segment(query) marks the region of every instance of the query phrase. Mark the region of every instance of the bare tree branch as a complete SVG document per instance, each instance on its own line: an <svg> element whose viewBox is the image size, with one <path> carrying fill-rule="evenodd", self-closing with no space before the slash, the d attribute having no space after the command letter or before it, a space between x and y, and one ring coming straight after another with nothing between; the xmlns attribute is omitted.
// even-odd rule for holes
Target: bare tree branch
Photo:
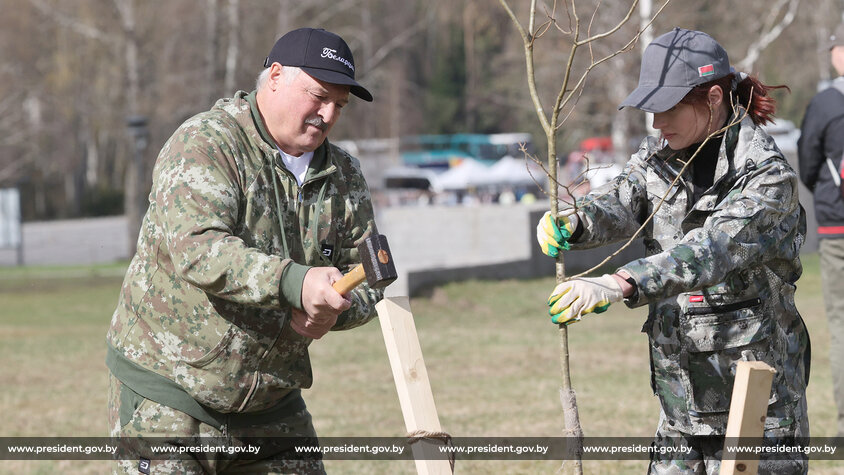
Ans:
<svg viewBox="0 0 844 475"><path fill-rule="evenodd" d="M602 34L594 36L595 40L590 40L576 41L575 45L572 49L572 54L563 85L561 89L559 98L561 98L556 107L560 111L567 107L573 96L584 86L587 76L594 68L618 55L631 50L639 40L644 29L637 31L633 38L629 41L621 48L614 52L596 61L594 59L590 65L586 68L573 88L569 91L569 95L563 99L567 86L568 78L573 60L574 52L576 48L585 44L589 44L599 38L605 38L608 34ZM650 21L645 28L649 27L655 18L659 16L671 0L666 0ZM623 24L619 24L610 31L617 31ZM631 14L629 10L625 21L629 21ZM576 18L575 22L580 22Z"/></svg>
<svg viewBox="0 0 844 475"><path fill-rule="evenodd" d="M393 37L376 51L367 62L367 73L375 70L392 52L406 44L410 39L422 31L427 27L429 21L428 18L423 18L408 28L403 29L401 33ZM366 74L364 74L363 79L366 79Z"/></svg>
<svg viewBox="0 0 844 475"><path fill-rule="evenodd" d="M532 29L534 25L535 13L535 0L531 2L530 24L531 30L525 32L525 30L512 10L506 0L498 0L514 24L522 39L524 47L528 85L531 98L536 112L541 125L546 134L553 130L545 114L537 88L533 58L533 42Z"/></svg>
<svg viewBox="0 0 844 475"><path fill-rule="evenodd" d="M321 25L338 14L355 6L359 3L360 0L344 0L341 2L332 2L331 7L322 9L318 15L312 20L312 24L317 25ZM307 5L309 2L302 2L303 5Z"/></svg>
<svg viewBox="0 0 844 475"><path fill-rule="evenodd" d="M39 12L55 21L59 25L68 29L85 37L103 42L109 44L113 43L115 39L114 35L109 34L90 25L76 20L71 16L56 10L55 6L49 6L42 0L28 0Z"/></svg>
<svg viewBox="0 0 844 475"><path fill-rule="evenodd" d="M776 7L772 9L771 14L765 23L763 34L756 39L748 48L748 52L744 58L736 64L736 68L742 71L751 71L761 52L780 36L783 31L793 22L800 4L802 0L780 0ZM786 2L788 2L788 9L780 21L776 24L772 25L773 21L780 13L784 7Z"/></svg>
<svg viewBox="0 0 844 475"><path fill-rule="evenodd" d="M300 17L307 8L311 6L311 2L306 2L290 0L279 0L277 22L277 33L280 35L287 33L290 29L290 19Z"/></svg>
<svg viewBox="0 0 844 475"><path fill-rule="evenodd" d="M8 181L12 181L19 177L26 164L31 162L23 160L18 160L8 164L4 166L0 166L0 183Z"/></svg>

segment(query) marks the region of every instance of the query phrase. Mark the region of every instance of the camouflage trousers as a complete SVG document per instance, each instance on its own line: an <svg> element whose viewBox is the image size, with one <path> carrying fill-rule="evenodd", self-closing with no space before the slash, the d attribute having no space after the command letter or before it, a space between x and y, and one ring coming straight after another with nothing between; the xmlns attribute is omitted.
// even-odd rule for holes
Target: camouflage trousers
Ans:
<svg viewBox="0 0 844 475"><path fill-rule="evenodd" d="M226 445L232 447L248 444L242 439L290 437L317 438L308 409L296 411L288 416L261 426L218 428L200 421L185 413L144 398L124 385L110 374L108 416L111 437L121 437L121 446L129 445L114 467L114 474L216 474L220 473L281 474L325 474L321 460L287 457L278 451L260 449L261 460L254 457L240 457L223 453L202 453L194 458L168 458L150 451L149 446L133 442L142 438L146 441L155 441L156 446L180 447L187 440L224 440Z"/></svg>
<svg viewBox="0 0 844 475"><path fill-rule="evenodd" d="M652 456L649 468L649 474L656 475L719 475L724 441L724 437L698 437L677 431L671 427L665 413L661 411L660 419L655 438L656 450ZM809 428L805 396L798 403L786 408L769 408L769 416L774 412L777 420L790 419L794 422L786 427L766 427L763 437L769 440L783 441L793 438L809 438ZM768 456L760 456L758 475L789 475L806 474L808 470L808 459L803 453ZM788 412L787 418L778 412Z"/></svg>
<svg viewBox="0 0 844 475"><path fill-rule="evenodd" d="M830 366L833 382L833 394L837 409L837 437L844 437L844 238L839 239L820 239L820 250L822 287L829 330L830 342Z"/></svg>

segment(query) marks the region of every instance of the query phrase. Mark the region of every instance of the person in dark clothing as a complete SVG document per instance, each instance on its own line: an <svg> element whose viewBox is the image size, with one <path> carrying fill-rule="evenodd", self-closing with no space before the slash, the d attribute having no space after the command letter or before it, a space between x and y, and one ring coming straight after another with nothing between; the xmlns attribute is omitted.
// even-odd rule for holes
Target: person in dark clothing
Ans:
<svg viewBox="0 0 844 475"><path fill-rule="evenodd" d="M844 151L844 22L830 38L826 46L830 52L832 65L839 75L829 87L819 92L811 101L806 110L798 143L799 169L801 181L813 192L815 212L819 225L820 251L822 284L830 337L830 365L833 378L834 396L838 411L837 437L844 437L844 200L841 193L839 169Z"/></svg>

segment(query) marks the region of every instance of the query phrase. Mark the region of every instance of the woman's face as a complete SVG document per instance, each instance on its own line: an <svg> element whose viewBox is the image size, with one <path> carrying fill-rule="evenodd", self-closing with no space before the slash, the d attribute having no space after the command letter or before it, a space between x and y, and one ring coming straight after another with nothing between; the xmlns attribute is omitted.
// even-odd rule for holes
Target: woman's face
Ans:
<svg viewBox="0 0 844 475"><path fill-rule="evenodd" d="M664 112L654 114L653 127L661 132L669 147L673 150L680 150L688 147L693 144L703 142L710 132L710 109L705 105L692 105L684 103L679 103L672 108Z"/></svg>

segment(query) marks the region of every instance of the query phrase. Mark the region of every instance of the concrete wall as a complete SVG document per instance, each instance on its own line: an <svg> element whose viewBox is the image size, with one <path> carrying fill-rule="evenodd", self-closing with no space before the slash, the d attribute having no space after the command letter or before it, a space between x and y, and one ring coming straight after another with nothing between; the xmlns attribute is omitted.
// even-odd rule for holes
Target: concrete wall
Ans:
<svg viewBox="0 0 844 475"><path fill-rule="evenodd" d="M451 281L470 279L534 278L554 275L554 260L541 254L535 240L535 225L544 212L544 205L523 206L480 205L469 207L453 207L441 206L388 208L377 211L379 231L387 236L399 274L399 279L388 288L388 295L414 295L428 287ZM105 263L128 259L126 217L117 217L25 223L23 227L23 265L60 265ZM612 250L601 250L569 252L565 255L568 273L578 272L598 262ZM0 265L17 265L17 251L3 248L0 252ZM636 245L613 262L626 261L641 255L641 245Z"/></svg>
<svg viewBox="0 0 844 475"><path fill-rule="evenodd" d="M22 228L23 238L22 259L24 265L61 265L107 263L129 258L128 253L128 224L124 216L24 223ZM18 249L0 249L0 265L10 266L19 264Z"/></svg>
<svg viewBox="0 0 844 475"><path fill-rule="evenodd" d="M528 205L437 206L384 208L375 211L380 233L387 236L400 277L387 290L387 295L414 295L430 286L456 280L526 278L554 275L554 260L541 254L535 239L535 225L546 208L546 204ZM57 265L105 263L128 259L128 228L125 216L75 220L23 223L23 265ZM567 274L573 274L593 266L620 246L612 246L595 250L566 252L565 259ZM809 232L802 252L815 252L817 248L817 234L810 194L802 187L801 200L809 213ZM610 266L617 266L643 255L643 246L638 242L611 261ZM17 265L18 256L15 249L0 249L0 265Z"/></svg>
<svg viewBox="0 0 844 475"><path fill-rule="evenodd" d="M544 205L523 206L480 205L469 207L447 207L443 206L386 208L376 213L380 233L386 235L395 261L399 277L386 291L387 295L414 295L427 287L446 282L473 278L484 279L531 278L554 275L554 260L540 253L535 237L535 225L546 209ZM595 265L621 246L611 246L602 249L566 252L565 259L567 274L576 273ZM637 242L611 261L611 265L621 264L644 254L643 246Z"/></svg>
<svg viewBox="0 0 844 475"><path fill-rule="evenodd" d="M423 286L455 279L480 276L482 267L530 260L532 242L526 241L531 207L521 206L489 206L457 207L440 206L387 208L377 211L376 218L380 232L387 237L399 275L399 279L388 288L388 295L409 295ZM497 271L488 270L494 278Z"/></svg>

